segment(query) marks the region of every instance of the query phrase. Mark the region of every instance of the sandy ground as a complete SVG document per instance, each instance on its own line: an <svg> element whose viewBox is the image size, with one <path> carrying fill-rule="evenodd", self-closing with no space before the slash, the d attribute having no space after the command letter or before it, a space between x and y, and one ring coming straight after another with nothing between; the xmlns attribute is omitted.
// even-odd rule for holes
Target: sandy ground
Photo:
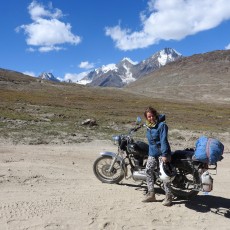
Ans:
<svg viewBox="0 0 230 230"><path fill-rule="evenodd" d="M7 230L38 230L42 229L49 230L58 229L62 230L109 229L121 229L125 230L132 229L158 229L162 230L171 229L208 229L223 230L230 229L230 159L229 146L227 146L224 158L218 165L217 175L213 175L214 181L214 189L210 195L199 194L195 199L189 201L175 200L171 207L164 207L161 203L164 197L162 191L156 188L158 203L141 203L146 187L138 184L131 179L122 181L120 185L104 184L97 180L93 173L92 166L95 159L99 156L99 152L105 150L115 151L117 147L108 141L94 141L90 143L81 143L74 145L14 145L7 143L0 143L0 230Z"/></svg>

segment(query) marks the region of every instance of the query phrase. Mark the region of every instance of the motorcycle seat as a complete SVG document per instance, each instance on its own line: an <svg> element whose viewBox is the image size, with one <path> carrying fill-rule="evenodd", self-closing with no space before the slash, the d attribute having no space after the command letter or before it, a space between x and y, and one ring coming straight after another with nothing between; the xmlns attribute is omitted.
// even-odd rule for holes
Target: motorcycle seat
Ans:
<svg viewBox="0 0 230 230"><path fill-rule="evenodd" d="M173 152L172 153L172 157L173 159L188 160L192 160L192 156L194 155L194 150L177 150Z"/></svg>

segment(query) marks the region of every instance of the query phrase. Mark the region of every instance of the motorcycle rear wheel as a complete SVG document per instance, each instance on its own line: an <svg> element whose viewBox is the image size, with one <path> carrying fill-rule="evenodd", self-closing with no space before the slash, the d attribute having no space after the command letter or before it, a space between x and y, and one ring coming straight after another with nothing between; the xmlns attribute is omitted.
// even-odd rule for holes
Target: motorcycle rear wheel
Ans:
<svg viewBox="0 0 230 230"><path fill-rule="evenodd" d="M190 199L197 195L199 192L200 191L196 188L194 188L194 184L200 184L200 179L198 171L193 169L191 166L191 168L185 167L177 167L177 174L175 178L172 182L172 194L178 198L186 199Z"/></svg>
<svg viewBox="0 0 230 230"><path fill-rule="evenodd" d="M121 162L117 161L117 163L116 161L111 172L108 172L109 167L110 168L113 158L109 156L102 156L98 158L97 158L93 165L93 170L94 174L101 182L106 183L115 184L113 183L118 183L125 177L124 172L122 168Z"/></svg>

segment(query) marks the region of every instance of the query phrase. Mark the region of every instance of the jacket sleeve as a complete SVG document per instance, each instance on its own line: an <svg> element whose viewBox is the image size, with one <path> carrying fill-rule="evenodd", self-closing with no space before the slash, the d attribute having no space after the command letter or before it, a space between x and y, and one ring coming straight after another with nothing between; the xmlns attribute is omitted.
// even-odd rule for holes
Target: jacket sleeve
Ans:
<svg viewBox="0 0 230 230"><path fill-rule="evenodd" d="M171 150L168 140L168 127L166 123L162 122L161 126L160 127L160 136L161 150L162 156L166 156L171 154Z"/></svg>

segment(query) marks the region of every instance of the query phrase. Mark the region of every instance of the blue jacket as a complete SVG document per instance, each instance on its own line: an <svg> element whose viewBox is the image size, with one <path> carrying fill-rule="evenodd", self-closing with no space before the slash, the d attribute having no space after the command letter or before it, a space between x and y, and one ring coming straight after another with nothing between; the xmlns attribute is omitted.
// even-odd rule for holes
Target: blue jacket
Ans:
<svg viewBox="0 0 230 230"><path fill-rule="evenodd" d="M168 140L168 127L166 123L165 122L165 115L159 115L158 118L158 120L155 126L153 127L148 127L147 129L146 136L148 140L149 144L149 156L151 156L156 157L161 155L163 156L167 156L171 154L171 149Z"/></svg>

